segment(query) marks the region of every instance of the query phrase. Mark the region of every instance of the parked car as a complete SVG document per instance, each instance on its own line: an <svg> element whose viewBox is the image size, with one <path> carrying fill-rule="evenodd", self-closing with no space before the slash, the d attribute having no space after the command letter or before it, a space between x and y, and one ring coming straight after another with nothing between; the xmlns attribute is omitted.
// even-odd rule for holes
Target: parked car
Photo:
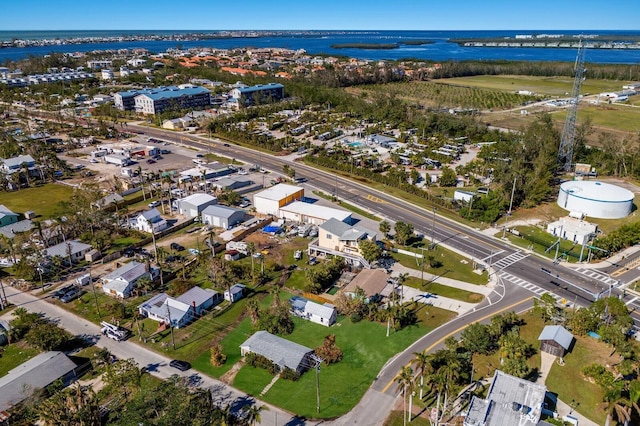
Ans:
<svg viewBox="0 0 640 426"><path fill-rule="evenodd" d="M201 252L200 251L194 248L189 248L188 251L193 255L197 255Z"/></svg>
<svg viewBox="0 0 640 426"><path fill-rule="evenodd" d="M159 201L154 201L148 204L149 209L150 208L154 208L157 207L161 205L161 202Z"/></svg>
<svg viewBox="0 0 640 426"><path fill-rule="evenodd" d="M68 292L75 287L73 286L75 285L69 285L64 287L63 287L55 291L52 296L53 298L58 299L65 295Z"/></svg>
<svg viewBox="0 0 640 426"><path fill-rule="evenodd" d="M148 159L147 162L147 164L154 164L156 161L152 159Z"/></svg>
<svg viewBox="0 0 640 426"><path fill-rule="evenodd" d="M60 302L67 303L75 299L81 295L81 291L78 287L74 287L71 289L60 298Z"/></svg>
<svg viewBox="0 0 640 426"><path fill-rule="evenodd" d="M172 367L177 369L181 371L186 371L190 369L191 367L190 363L186 361L178 360L172 360L169 365Z"/></svg>
<svg viewBox="0 0 640 426"><path fill-rule="evenodd" d="M199 158L204 158L204 155L202 154L197 154L196 157Z"/></svg>
<svg viewBox="0 0 640 426"><path fill-rule="evenodd" d="M177 251L181 251L185 250L185 247L177 243L173 242L170 244L170 248L173 250Z"/></svg>
<svg viewBox="0 0 640 426"><path fill-rule="evenodd" d="M224 143L223 146L226 147L230 147L230 144L226 143Z"/></svg>
<svg viewBox="0 0 640 426"><path fill-rule="evenodd" d="M135 251L134 247L129 247L125 249L124 248L123 255L126 257L130 258L134 256L135 255Z"/></svg>

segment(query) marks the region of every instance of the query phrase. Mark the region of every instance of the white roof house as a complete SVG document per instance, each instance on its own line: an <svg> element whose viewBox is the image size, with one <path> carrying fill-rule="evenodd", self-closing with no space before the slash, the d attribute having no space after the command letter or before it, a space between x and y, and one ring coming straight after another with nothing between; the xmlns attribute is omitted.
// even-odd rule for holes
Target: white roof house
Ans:
<svg viewBox="0 0 640 426"><path fill-rule="evenodd" d="M145 264L134 261L120 267L102 278L103 288L104 293L122 298L128 297L138 281L144 277L152 278L147 269Z"/></svg>
<svg viewBox="0 0 640 426"><path fill-rule="evenodd" d="M167 228L168 224L166 220L161 217L160 212L155 208L153 208L140 214L136 219L136 227L138 230L150 233L157 233Z"/></svg>
<svg viewBox="0 0 640 426"><path fill-rule="evenodd" d="M329 327L335 323L337 316L336 308L330 304L320 304L295 295L290 300L292 308L292 313L297 316L315 323Z"/></svg>
<svg viewBox="0 0 640 426"><path fill-rule="evenodd" d="M197 286L192 288L177 298L172 298L165 293L161 293L153 297L138 307L140 314L157 321L167 323L171 322L173 327L178 328L185 326L197 316L201 315L206 310L221 300L221 295L216 291L209 289L203 289Z"/></svg>
<svg viewBox="0 0 640 426"><path fill-rule="evenodd" d="M175 203L179 213L189 217L198 217L202 212L205 209L209 206L217 204L217 198L211 195L204 193L196 193L175 201Z"/></svg>
<svg viewBox="0 0 640 426"><path fill-rule="evenodd" d="M486 400L474 396L464 420L464 426L510 426L514 425L525 426L536 426L540 420L544 400L546 392L546 386L515 377L496 369Z"/></svg>
<svg viewBox="0 0 640 426"><path fill-rule="evenodd" d="M35 161L31 155L20 155L15 157L4 159L0 159L0 169L8 173L12 173L20 170L25 166L30 170L35 167Z"/></svg>
<svg viewBox="0 0 640 426"><path fill-rule="evenodd" d="M351 219L351 212L346 211L325 206L298 201L295 201L285 206L279 208L279 217L297 222L318 225L324 223L330 219L334 218L342 222L349 222Z"/></svg>
<svg viewBox="0 0 640 426"><path fill-rule="evenodd" d="M257 212L270 215L278 216L280 208L294 201L298 201L304 197L304 188L296 186L281 183L264 190L254 195L254 206Z"/></svg>
<svg viewBox="0 0 640 426"><path fill-rule="evenodd" d="M269 333L265 331L257 331L240 346L242 355L249 353L254 353L265 357L281 368L279 369L289 368L300 373L309 367L308 359L313 351L312 349Z"/></svg>

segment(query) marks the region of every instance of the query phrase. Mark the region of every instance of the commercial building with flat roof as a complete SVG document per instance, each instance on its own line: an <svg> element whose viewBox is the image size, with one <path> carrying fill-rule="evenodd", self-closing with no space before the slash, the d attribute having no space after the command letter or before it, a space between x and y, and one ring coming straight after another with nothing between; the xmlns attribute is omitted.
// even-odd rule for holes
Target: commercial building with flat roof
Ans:
<svg viewBox="0 0 640 426"><path fill-rule="evenodd" d="M295 201L285 206L279 208L279 217L297 222L315 225L320 225L333 218L346 223L350 222L351 218L351 212L343 210L300 201Z"/></svg>
<svg viewBox="0 0 640 426"><path fill-rule="evenodd" d="M270 83L265 85L258 85L247 87L241 87L232 89L229 93L231 97L238 100L238 106L250 106L259 103L264 103L277 101L284 98L284 86L279 83Z"/></svg>
<svg viewBox="0 0 640 426"><path fill-rule="evenodd" d="M193 109L206 108L211 106L210 91L203 87L188 85L161 87L149 89L143 89L116 93L114 97L114 103L117 108L123 110L133 110L145 114L151 115L160 113L169 108L182 109Z"/></svg>
<svg viewBox="0 0 640 426"><path fill-rule="evenodd" d="M278 216L280 208L294 201L297 201L304 197L304 188L292 185L284 184L281 183L273 186L254 195L254 205L257 212L270 215Z"/></svg>

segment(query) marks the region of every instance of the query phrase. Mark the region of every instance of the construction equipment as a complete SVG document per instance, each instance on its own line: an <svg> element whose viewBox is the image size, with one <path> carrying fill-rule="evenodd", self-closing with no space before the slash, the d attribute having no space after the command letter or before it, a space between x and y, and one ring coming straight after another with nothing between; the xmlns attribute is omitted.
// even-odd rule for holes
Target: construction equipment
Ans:
<svg viewBox="0 0 640 426"><path fill-rule="evenodd" d="M103 335L117 341L122 341L126 339L129 335L129 330L123 328L106 322L102 320L101 324L103 327L101 331Z"/></svg>
<svg viewBox="0 0 640 426"><path fill-rule="evenodd" d="M586 70L584 67L585 51L586 50L584 45L581 40L578 47L578 51L575 64L575 75L573 88L561 139L558 154L558 158L559 168L565 172L570 172L573 158L574 143L577 114L581 86Z"/></svg>

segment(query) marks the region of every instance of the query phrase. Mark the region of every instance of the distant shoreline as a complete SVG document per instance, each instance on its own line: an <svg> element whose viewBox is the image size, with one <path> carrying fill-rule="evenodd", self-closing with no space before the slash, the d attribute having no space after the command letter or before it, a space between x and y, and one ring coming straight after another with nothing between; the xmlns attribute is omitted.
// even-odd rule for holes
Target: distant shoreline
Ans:
<svg viewBox="0 0 640 426"><path fill-rule="evenodd" d="M433 41L425 40L407 40L405 41L401 41L397 43L349 43L331 44L330 47L334 49L344 49L348 48L353 49L374 49L385 50L396 49L403 45L419 46L420 45L433 44Z"/></svg>

